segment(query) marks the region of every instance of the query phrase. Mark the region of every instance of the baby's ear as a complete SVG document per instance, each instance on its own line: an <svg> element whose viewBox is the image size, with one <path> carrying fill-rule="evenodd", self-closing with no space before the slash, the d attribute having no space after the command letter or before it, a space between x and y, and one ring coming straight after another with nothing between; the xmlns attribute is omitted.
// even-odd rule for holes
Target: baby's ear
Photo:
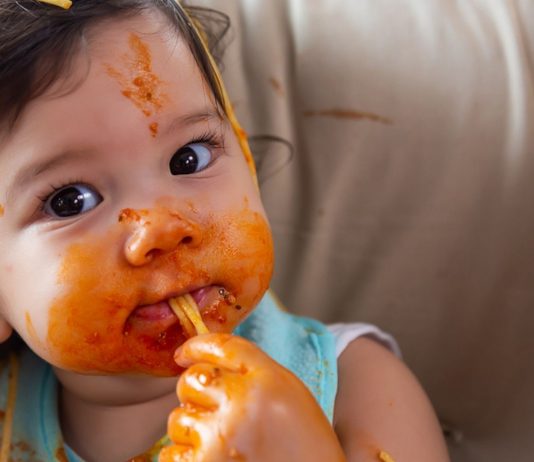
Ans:
<svg viewBox="0 0 534 462"><path fill-rule="evenodd" d="M7 341L13 332L13 328L11 326L4 318L0 316L0 343Z"/></svg>

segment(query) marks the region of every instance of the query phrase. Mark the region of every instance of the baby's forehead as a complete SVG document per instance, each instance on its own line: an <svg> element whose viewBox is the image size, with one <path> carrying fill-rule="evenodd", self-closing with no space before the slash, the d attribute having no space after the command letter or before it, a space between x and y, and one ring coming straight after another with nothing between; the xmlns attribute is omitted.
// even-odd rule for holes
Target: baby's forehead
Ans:
<svg viewBox="0 0 534 462"><path fill-rule="evenodd" d="M46 92L27 102L23 112L30 112L36 107L73 94L80 95L88 91L98 92L112 80L116 89L147 117L152 116L162 109L171 98L171 93L188 93L192 97L214 100L213 93L209 87L188 45L166 19L159 15L146 16L146 14L113 21L113 27L109 27L109 20L98 24L91 28L85 45L78 49L58 76L49 84ZM17 126L11 126L8 120L0 120L0 135L8 136L16 132ZM19 114L20 119L29 119ZM90 82L95 80L95 75L98 83Z"/></svg>
<svg viewBox="0 0 534 462"><path fill-rule="evenodd" d="M95 21L87 21L79 31L72 31L67 35L59 23L43 32L39 43L30 37L13 42L13 46L4 50L0 43L0 83L5 91L0 97L0 130L10 129L14 123L34 100L41 97L51 97L67 93L80 84L98 61L106 59L110 63L117 66L128 60L130 67L135 66L142 70L151 59L153 63L192 59L191 53L178 28L161 12L155 7L140 11L134 11L111 17L95 17ZM28 47L34 51L31 56L26 57L21 51ZM132 39L133 34L138 38L137 50L133 50ZM3 66L2 60L9 60L10 66ZM172 52L179 49L181 53ZM66 26L72 28L69 22Z"/></svg>
<svg viewBox="0 0 534 462"><path fill-rule="evenodd" d="M178 32L163 15L156 13L147 13L133 17L102 21L88 29L85 40L72 58L70 65L58 79L58 84L63 86L94 73L103 73L116 80L129 79L131 84L141 88L149 85L153 87L162 83L162 75L167 77L166 85L172 85L174 81L179 80L183 72L173 72L177 67L183 69L194 69L198 78L203 79L202 75L189 46Z"/></svg>

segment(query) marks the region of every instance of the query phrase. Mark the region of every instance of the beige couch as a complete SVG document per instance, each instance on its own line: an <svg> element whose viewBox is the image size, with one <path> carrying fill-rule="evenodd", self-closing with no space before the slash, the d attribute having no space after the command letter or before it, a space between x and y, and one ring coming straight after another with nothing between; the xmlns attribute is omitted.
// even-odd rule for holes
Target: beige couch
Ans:
<svg viewBox="0 0 534 462"><path fill-rule="evenodd" d="M196 4L214 7L229 14L235 30L225 58L225 77L240 119L251 135L275 135L290 141L296 150L293 160L287 163L287 147L274 145L263 157L262 190L275 236L277 264L273 288L293 311L329 321L369 321L393 333L400 342L406 361L425 386L446 428L453 462L532 462L534 458L534 196L534 0L194 0Z"/></svg>

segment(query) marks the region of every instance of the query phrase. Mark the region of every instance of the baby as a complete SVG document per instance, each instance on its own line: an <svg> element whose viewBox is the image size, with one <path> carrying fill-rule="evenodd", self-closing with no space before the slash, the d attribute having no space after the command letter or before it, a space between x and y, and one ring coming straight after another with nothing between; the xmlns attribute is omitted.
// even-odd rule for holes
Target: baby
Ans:
<svg viewBox="0 0 534 462"><path fill-rule="evenodd" d="M199 24L181 4L169 0L0 0L0 341L4 343L15 329L27 346L8 354L0 374L1 443L0 462L11 460L210 462L229 461L282 462L448 461L447 454L434 413L417 381L389 349L396 350L392 339L372 326L356 325L330 329L312 320L293 317L279 308L268 288L273 266L271 234L259 196L252 159L244 134L237 124ZM187 293L196 303L209 333L193 337L172 309L170 300Z"/></svg>

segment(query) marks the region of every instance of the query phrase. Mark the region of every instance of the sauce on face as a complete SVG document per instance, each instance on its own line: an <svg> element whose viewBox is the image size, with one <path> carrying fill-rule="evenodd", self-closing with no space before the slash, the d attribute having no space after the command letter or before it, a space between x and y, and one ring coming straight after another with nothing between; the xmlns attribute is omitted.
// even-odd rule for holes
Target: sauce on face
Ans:
<svg viewBox="0 0 534 462"><path fill-rule="evenodd" d="M148 210L136 210L129 208L124 208L119 214L118 219L119 223L130 221L140 222L142 218L148 216Z"/></svg>
<svg viewBox="0 0 534 462"><path fill-rule="evenodd" d="M166 205L158 205L154 209L140 211L126 209L121 212L118 223L103 235L88 236L83 240L70 246L66 251L57 280L63 291L51 305L48 333L48 341L56 362L64 367L81 372L127 373L145 373L161 375L172 375L182 372L173 359L174 350L187 339L178 321L162 329L134 329L127 322L135 307L154 304L186 291L210 285L220 285L228 291L242 309L238 310L232 305L223 301L211 307L202 315L211 332L230 332L259 301L268 286L272 271L273 253L271 236L267 223L261 215L248 209L238 210L215 216L211 215L201 219L186 210L181 216L177 207L171 209ZM168 226L168 221L179 218L185 222L194 220L201 233L201 241L195 245L178 244L174 250L159 251L145 264L139 266L131 265L125 257L125 244L130 236L140 232L148 239L156 239L152 245L157 249L159 236L166 239L165 233L161 233L161 226Z"/></svg>
<svg viewBox="0 0 534 462"><path fill-rule="evenodd" d="M25 318L26 330L28 334L32 339L34 344L40 344L40 341L32 321L30 314L27 311L25 314Z"/></svg>
<svg viewBox="0 0 534 462"><path fill-rule="evenodd" d="M5 213L5 209L3 205L1 203L0 205L0 218L3 217L4 213Z"/></svg>
<svg viewBox="0 0 534 462"><path fill-rule="evenodd" d="M140 37L132 33L129 37L128 45L129 43L130 52L125 54L122 58L123 62L122 71L111 65L106 66L107 73L121 85L121 93L133 103L147 117L151 117L162 109L165 102L169 100L168 95L162 91L163 82L152 69L152 58L149 47L142 41ZM152 121L148 126L151 136L155 137L158 132L158 124Z"/></svg>
<svg viewBox="0 0 534 462"><path fill-rule="evenodd" d="M150 124L149 127L152 137L156 137L158 133L159 129L159 124L156 122L154 122Z"/></svg>

